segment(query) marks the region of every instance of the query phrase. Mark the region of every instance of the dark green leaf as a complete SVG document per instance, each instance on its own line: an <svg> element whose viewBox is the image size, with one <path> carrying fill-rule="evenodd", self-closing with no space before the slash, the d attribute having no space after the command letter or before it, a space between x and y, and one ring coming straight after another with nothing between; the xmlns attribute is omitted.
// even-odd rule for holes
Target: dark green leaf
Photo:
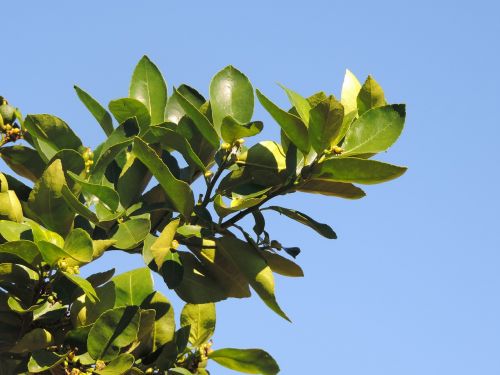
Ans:
<svg viewBox="0 0 500 375"><path fill-rule="evenodd" d="M36 270L38 268L35 266L42 262L42 257L38 248L33 242L25 240L21 240L19 241L13 241L2 244L0 244L0 258L1 262L6 262L17 263L22 264L28 267Z"/></svg>
<svg viewBox="0 0 500 375"><path fill-rule="evenodd" d="M188 247L201 261L206 268L208 273L213 277L224 290L228 297L245 298L250 296L249 283L246 278L230 255L225 253L223 249L217 248L215 242L208 239L192 238Z"/></svg>
<svg viewBox="0 0 500 375"><path fill-rule="evenodd" d="M22 145L17 145L9 147L2 147L0 150L0 156L9 167L17 174L34 182L41 176L45 168L45 163L36 150Z"/></svg>
<svg viewBox="0 0 500 375"><path fill-rule="evenodd" d="M344 115L344 109L340 102L336 101L334 97L330 96L325 101L321 102L310 111L309 133L312 147L319 154L323 152L331 146L333 141L336 139L341 129Z"/></svg>
<svg viewBox="0 0 500 375"><path fill-rule="evenodd" d="M257 96L260 102L266 110L267 110L282 129L291 142L295 144L299 150L306 154L309 152L310 146L308 132L307 128L303 121L298 117L290 113L283 110L277 106L266 97L258 90L256 90Z"/></svg>
<svg viewBox="0 0 500 375"><path fill-rule="evenodd" d="M265 351L258 349L239 349L228 348L216 350L209 354L209 358L223 366L237 371L251 374L274 375L278 374L280 370L278 365L274 359Z"/></svg>
<svg viewBox="0 0 500 375"><path fill-rule="evenodd" d="M152 350L153 352L164 345L170 342L174 339L175 331L175 325L174 312L171 303L165 296L158 292L154 292L145 298L141 305L141 309L152 309L156 312L155 317L155 321L153 331L154 332L152 346Z"/></svg>
<svg viewBox="0 0 500 375"><path fill-rule="evenodd" d="M143 267L123 273L114 277L111 281L114 286L115 302L114 306L117 307L131 305L135 305L139 306L153 291L153 282L151 274L148 268Z"/></svg>
<svg viewBox="0 0 500 375"><path fill-rule="evenodd" d="M120 124L131 118L136 118L142 134L146 131L148 126L151 124L151 117L147 107L140 101L135 99L129 98L123 98L109 102L109 108L114 117L115 117Z"/></svg>
<svg viewBox="0 0 500 375"><path fill-rule="evenodd" d="M380 183L394 179L404 174L407 169L406 167L401 167L373 160L353 158L333 158L324 161L318 165L318 174L320 178L325 178L339 182L348 182L367 184L373 184Z"/></svg>
<svg viewBox="0 0 500 375"><path fill-rule="evenodd" d="M76 151L80 150L82 146L81 140L76 135L64 121L54 116L43 114L39 115L28 115L25 120L24 125L31 135L38 143L35 143L35 147L38 151L41 157L47 162L54 156L56 152L62 149L72 149Z"/></svg>
<svg viewBox="0 0 500 375"><path fill-rule="evenodd" d="M263 127L263 123L260 121L254 121L246 123L242 123L236 120L232 116L227 116L223 118L221 126L221 134L224 141L231 144L238 139L253 136L258 134L262 131Z"/></svg>
<svg viewBox="0 0 500 375"><path fill-rule="evenodd" d="M89 196L94 196L109 207L112 211L116 211L118 207L120 202L120 198L114 189L107 186L92 183L71 172L68 172L69 177L79 184L83 193Z"/></svg>
<svg viewBox="0 0 500 375"><path fill-rule="evenodd" d="M180 251L178 251L184 270L184 275L181 283L175 290L179 297L185 301L185 302L197 304L202 303L217 302L227 298L226 294L222 288L217 283L214 279L210 277L204 268L191 253Z"/></svg>
<svg viewBox="0 0 500 375"><path fill-rule="evenodd" d="M28 206L40 219L44 226L51 230L64 235L68 233L72 226L75 215L71 208L67 205L65 200L62 195L62 189L66 182L61 161L58 159L48 166L41 177L36 183L29 197Z"/></svg>
<svg viewBox="0 0 500 375"><path fill-rule="evenodd" d="M188 184L175 178L167 166L163 163L154 150L139 138L136 137L134 143L133 152L151 171L165 191L165 192L176 208L185 218L189 218L193 210L194 204L194 198L193 193Z"/></svg>
<svg viewBox="0 0 500 375"><path fill-rule="evenodd" d="M266 261L272 270L274 272L281 275L291 277L303 277L304 274L300 266L288 259L283 257L280 255L270 251L262 251L261 254L266 260Z"/></svg>
<svg viewBox="0 0 500 375"><path fill-rule="evenodd" d="M271 270L264 259L257 251L254 247L243 241L235 237L228 237L227 236L216 239L217 248L227 256L231 257L233 261L245 276L252 287L266 304L269 308L288 321L289 319L277 303L274 291L274 278Z"/></svg>
<svg viewBox="0 0 500 375"><path fill-rule="evenodd" d="M128 306L126 307L120 307L104 312L97 320L92 327L89 333L87 344L88 351L93 359L100 359L106 361L112 360L118 356L121 349L132 343L137 338L140 316L138 306Z"/></svg>
<svg viewBox="0 0 500 375"><path fill-rule="evenodd" d="M14 347L10 349L10 353L27 353L32 352L46 348L53 343L53 335L48 331L42 328L35 328L28 332L16 343Z"/></svg>
<svg viewBox="0 0 500 375"><path fill-rule="evenodd" d="M92 302L97 302L99 299L97 295L95 290L89 281L78 276L71 274L67 272L62 272L63 275L70 281L77 286L82 289L85 294L89 299Z"/></svg>
<svg viewBox="0 0 500 375"><path fill-rule="evenodd" d="M210 100L215 128L219 132L221 128L222 122L226 116L230 116L237 121L241 123L246 123L250 121L252 117L254 105L254 97L252 85L246 76L234 67L230 65L218 72L213 78L210 85Z"/></svg>
<svg viewBox="0 0 500 375"><path fill-rule="evenodd" d="M40 350L32 353L28 363L28 369L30 373L40 373L48 370L62 363L65 359L67 355L60 355L51 351L45 350Z"/></svg>
<svg viewBox="0 0 500 375"><path fill-rule="evenodd" d="M152 133L157 138L155 139L164 146L175 150L181 153L189 165L202 171L206 170L205 166L198 156L194 151L189 143L185 137L178 133L172 130L157 126L153 126L150 128Z"/></svg>
<svg viewBox="0 0 500 375"><path fill-rule="evenodd" d="M297 186L297 190L308 193L319 194L330 196L333 196L350 199L358 199L362 198L366 195L363 190L359 188L352 184L337 182L333 181L329 179L321 178L311 178Z"/></svg>
<svg viewBox="0 0 500 375"><path fill-rule="evenodd" d="M134 218L118 224L118 228L117 232L113 235L112 239L116 240L115 247L119 249L132 249L136 247L143 241L146 236L150 231L151 227L150 220L146 218Z"/></svg>
<svg viewBox="0 0 500 375"><path fill-rule="evenodd" d="M329 225L320 223L316 221L310 217L298 211L281 207L275 206L270 206L265 208L266 209L273 210L305 225L313 229L320 234L325 237L331 239L336 239L337 235Z"/></svg>
<svg viewBox="0 0 500 375"><path fill-rule="evenodd" d="M146 106L151 116L151 120L152 124L157 124L164 121L164 114L167 101L167 86L160 71L157 67L147 56L143 56L135 68L132 78L129 91L129 96L138 100Z"/></svg>
<svg viewBox="0 0 500 375"><path fill-rule="evenodd" d="M198 347L208 341L212 336L215 330L216 320L216 311L214 303L209 303L205 304L186 304L183 309L180 318L181 326L190 326L190 330L189 341L194 347Z"/></svg>
<svg viewBox="0 0 500 375"><path fill-rule="evenodd" d="M405 119L405 107L402 103L374 108L366 112L359 118L351 124L346 134L343 145L344 151L342 155L346 156L370 153L376 153L387 150L398 138L403 128Z"/></svg>
<svg viewBox="0 0 500 375"><path fill-rule="evenodd" d="M107 364L105 368L101 370L95 371L96 374L103 375L108 375L127 374L129 369L133 366L135 359L133 355L124 352Z"/></svg>
<svg viewBox="0 0 500 375"><path fill-rule="evenodd" d="M111 116L107 110L102 106L91 96L79 87L75 85L74 88L78 96L82 102L101 126L107 136L109 136L113 131L113 124Z"/></svg>
<svg viewBox="0 0 500 375"><path fill-rule="evenodd" d="M5 220L0 220L0 236L4 238L7 241L16 241L20 240L23 233L32 229L28 225L11 221Z"/></svg>
<svg viewBox="0 0 500 375"><path fill-rule="evenodd" d="M357 106L359 115L361 115L370 109L377 107L384 106L386 103L384 93L382 89L378 83L374 80L372 76L368 76L366 80L360 90L357 97Z"/></svg>
<svg viewBox="0 0 500 375"><path fill-rule="evenodd" d="M171 96L169 97L167 105L165 109L165 120L179 125L180 120L186 113L183 108L179 103L177 99L179 93L186 99L190 102L198 109L205 103L205 98L197 91L195 89L183 84L177 88L177 94L176 92Z"/></svg>
<svg viewBox="0 0 500 375"><path fill-rule="evenodd" d="M309 124L310 116L310 111L312 107L307 99L303 97L295 91L289 89L282 85L279 86L286 92L290 102L295 109L299 116L305 124Z"/></svg>
<svg viewBox="0 0 500 375"><path fill-rule="evenodd" d="M192 120L196 127L203 136L216 150L219 146L219 138L216 131L213 126L210 122L208 118L194 105L187 99L178 91L174 89L174 92L177 96L177 100L179 104L183 109L188 117Z"/></svg>

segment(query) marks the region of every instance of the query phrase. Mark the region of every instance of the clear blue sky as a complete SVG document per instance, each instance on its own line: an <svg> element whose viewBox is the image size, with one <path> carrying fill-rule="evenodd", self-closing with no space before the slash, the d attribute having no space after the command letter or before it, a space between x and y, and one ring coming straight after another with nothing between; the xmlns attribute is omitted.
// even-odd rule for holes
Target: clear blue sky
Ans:
<svg viewBox="0 0 500 375"><path fill-rule="evenodd" d="M338 94L346 67L362 78L371 73L383 85L390 102L407 102L407 125L400 140L383 159L410 167L408 173L396 181L366 188L368 196L358 202L303 195L293 197L293 206L333 226L340 237L334 242L319 237L309 229L276 216L269 229L288 244L303 248L299 261L306 273L305 279L277 279L278 299L293 321L290 325L266 308L258 298L220 303L215 347L264 347L279 361L284 375L307 374L372 375L441 375L500 374L500 312L499 179L500 93L499 7L495 1L281 1L95 1L58 1L1 1L1 27L0 91L26 113L50 113L60 116L77 129L88 145L97 145L102 133L74 94L72 86L76 82L103 102L127 95L128 79L137 60L145 53L160 66L170 86L187 83L207 93L211 75L231 63L247 74L255 86L284 106L286 99L275 82L280 82L305 95L322 89ZM115 253L98 262L100 267L115 266L121 271L141 266L140 259ZM258 105L254 118L266 120L266 138L277 138L277 128ZM174 302L177 312L182 308L178 298L157 283ZM233 373L213 365L214 375Z"/></svg>

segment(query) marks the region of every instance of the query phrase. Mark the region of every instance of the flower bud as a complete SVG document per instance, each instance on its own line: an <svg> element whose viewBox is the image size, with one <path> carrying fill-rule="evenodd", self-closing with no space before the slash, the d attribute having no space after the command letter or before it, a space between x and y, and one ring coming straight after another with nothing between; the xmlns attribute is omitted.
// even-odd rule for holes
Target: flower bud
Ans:
<svg viewBox="0 0 500 375"><path fill-rule="evenodd" d="M338 155L342 154L343 150L344 151L341 147L337 146L335 146L331 149L334 154Z"/></svg>
<svg viewBox="0 0 500 375"><path fill-rule="evenodd" d="M174 239L171 243L171 248L175 250L179 247L179 243L178 241Z"/></svg>

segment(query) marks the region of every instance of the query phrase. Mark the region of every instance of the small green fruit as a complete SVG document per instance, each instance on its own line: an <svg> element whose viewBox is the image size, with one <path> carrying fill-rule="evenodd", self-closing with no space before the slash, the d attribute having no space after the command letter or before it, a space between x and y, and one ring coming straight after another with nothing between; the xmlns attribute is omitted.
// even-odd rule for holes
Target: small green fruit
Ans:
<svg viewBox="0 0 500 375"><path fill-rule="evenodd" d="M4 104L0 106L0 116L2 117L4 124L11 124L15 121L16 117L15 113L16 109L12 106L8 104Z"/></svg>

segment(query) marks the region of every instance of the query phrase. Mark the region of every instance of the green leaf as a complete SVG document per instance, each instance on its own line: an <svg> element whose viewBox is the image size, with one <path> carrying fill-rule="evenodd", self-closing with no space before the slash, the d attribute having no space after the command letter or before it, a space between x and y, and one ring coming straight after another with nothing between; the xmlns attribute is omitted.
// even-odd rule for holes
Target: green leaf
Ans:
<svg viewBox="0 0 500 375"><path fill-rule="evenodd" d="M207 117L193 104L178 91L174 89L174 93L180 106L182 107L186 114L193 122L196 127L202 135L211 145L213 147L217 149L219 146L219 136Z"/></svg>
<svg viewBox="0 0 500 375"><path fill-rule="evenodd" d="M225 253L222 249L217 248L216 243L210 239L193 238L188 245L189 249L199 258L209 273L225 291L228 297L243 298L250 297L249 283L245 276L240 270L230 255Z"/></svg>
<svg viewBox="0 0 500 375"><path fill-rule="evenodd" d="M192 375L193 373L184 368L178 367L173 368L168 370L168 375Z"/></svg>
<svg viewBox="0 0 500 375"><path fill-rule="evenodd" d="M64 121L57 117L45 114L39 115L28 115L25 120L24 126L29 132L31 136L34 140L39 141L39 143L35 143L35 147L46 163L54 156L56 152L62 149L71 149L78 151L82 146L82 142Z"/></svg>
<svg viewBox="0 0 500 375"><path fill-rule="evenodd" d="M262 251L261 254L265 259L267 263L270 267L272 271L278 274L289 277L303 277L304 275L303 271L299 265L292 261L280 255L270 251Z"/></svg>
<svg viewBox="0 0 500 375"><path fill-rule="evenodd" d="M83 229L78 228L73 230L72 230L65 240L64 247L64 251L68 253L73 257L83 262L90 262L92 259L93 249L93 245L92 240L89 234Z"/></svg>
<svg viewBox="0 0 500 375"><path fill-rule="evenodd" d="M126 162L121 171L116 186L122 205L127 208L136 203L142 193L146 188L152 177L152 175L146 166L131 153L127 151L126 156Z"/></svg>
<svg viewBox="0 0 500 375"><path fill-rule="evenodd" d="M67 205L79 215L85 218L94 224L98 224L99 220L95 213L82 203L80 201L72 192L66 185L62 187L61 193Z"/></svg>
<svg viewBox="0 0 500 375"><path fill-rule="evenodd" d="M280 84L280 86L286 93L288 97L290 102L305 124L309 124L310 115L310 111L312 107L307 99L303 97L295 91L291 90Z"/></svg>
<svg viewBox="0 0 500 375"><path fill-rule="evenodd" d="M116 243L116 240L108 239L110 240L93 240L93 259L95 259L101 256L108 249Z"/></svg>
<svg viewBox="0 0 500 375"><path fill-rule="evenodd" d="M36 150L22 145L17 145L9 147L2 147L0 150L0 156L7 165L17 174L34 182L41 176L45 168L45 163Z"/></svg>
<svg viewBox="0 0 500 375"><path fill-rule="evenodd" d="M112 239L116 240L115 247L119 249L133 249L137 247L144 239L150 231L151 227L150 220L146 218L134 218L118 224L118 228L117 232L113 235Z"/></svg>
<svg viewBox="0 0 500 375"><path fill-rule="evenodd" d="M357 103L358 113L361 115L370 109L386 105L384 93L382 89L378 83L369 75L361 88L357 97Z"/></svg>
<svg viewBox="0 0 500 375"><path fill-rule="evenodd" d="M333 181L344 182L349 182L367 184L373 184L380 183L394 179L400 176L406 172L407 168L393 165L373 160L353 158L333 158L324 161L317 165L319 178L327 178Z"/></svg>
<svg viewBox="0 0 500 375"><path fill-rule="evenodd" d="M189 341L194 347L198 347L208 341L212 336L215 330L216 320L216 309L214 303L209 303L205 304L186 304L183 309L180 318L181 326L190 326L190 330Z"/></svg>
<svg viewBox="0 0 500 375"><path fill-rule="evenodd" d="M45 350L40 350L32 353L27 365L29 373L39 373L50 370L60 364L65 360L66 354L60 355L51 351Z"/></svg>
<svg viewBox="0 0 500 375"><path fill-rule="evenodd" d="M186 219L190 217L194 207L194 198L193 193L188 184L175 178L167 166L162 161L153 149L144 142L140 138L136 137L134 143L133 152L150 170L156 178L175 207L182 215Z"/></svg>
<svg viewBox="0 0 500 375"><path fill-rule="evenodd" d="M140 318L139 307L135 306L128 306L126 307L119 307L105 312L99 317L90 330L87 342L88 351L92 358L107 361L115 359L119 354L120 350L133 342L137 337Z"/></svg>
<svg viewBox="0 0 500 375"><path fill-rule="evenodd" d="M195 108L199 109L205 102L205 98L195 89L183 84L178 87L176 92L171 96L169 98L165 110L165 121L171 122L179 125L180 120L186 113L183 108L179 103L177 99L179 93L192 104Z"/></svg>
<svg viewBox="0 0 500 375"><path fill-rule="evenodd" d="M73 180L80 185L82 192L90 197L92 196L96 197L100 201L109 207L113 212L117 210L120 202L120 198L115 190L107 186L92 183L71 172L68 172L68 176Z"/></svg>
<svg viewBox="0 0 500 375"><path fill-rule="evenodd" d="M43 349L49 346L53 343L53 335L48 331L42 328L36 328L26 333L17 343L16 343L14 347L10 349L10 353L26 353L33 352L38 350Z"/></svg>
<svg viewBox="0 0 500 375"><path fill-rule="evenodd" d="M176 219L169 222L162 231L158 239L152 244L151 249L151 253L156 264L159 270L162 267L165 261L168 261L169 253L171 253L172 245L177 229L179 225L180 219Z"/></svg>
<svg viewBox="0 0 500 375"><path fill-rule="evenodd" d="M225 204L223 200L221 195L216 195L214 202L214 208L217 213L221 218L236 212L252 207L257 205L263 201L268 197L264 195L258 198L252 198L244 199L238 198L232 199L229 206Z"/></svg>
<svg viewBox="0 0 500 375"><path fill-rule="evenodd" d="M211 277L209 275L202 265L191 253L180 251L178 251L184 270L183 278L181 283L175 290L179 297L186 302L196 304L213 302L217 302L227 298L226 294L216 281Z"/></svg>
<svg viewBox="0 0 500 375"><path fill-rule="evenodd" d="M254 106L254 97L252 85L246 76L234 67L230 65L218 72L212 79L210 86L210 101L215 129L220 132L223 119L227 116L230 116L237 121L241 123L246 123L250 121L252 117Z"/></svg>
<svg viewBox="0 0 500 375"><path fill-rule="evenodd" d="M49 230L43 227L34 221L29 219L25 219L26 224L30 226L32 230L34 241L36 244L40 241L46 241L54 244L62 248L64 245L64 238L57 233Z"/></svg>
<svg viewBox="0 0 500 375"><path fill-rule="evenodd" d="M115 272L114 268L111 269L103 272L94 273L86 278L94 288L99 286L109 281L113 276Z"/></svg>
<svg viewBox="0 0 500 375"><path fill-rule="evenodd" d="M362 198L366 195L363 190L359 188L352 184L336 182L329 179L323 178L311 178L297 186L297 190L303 192L316 194L320 194L330 196L334 196L349 199L358 199Z"/></svg>
<svg viewBox="0 0 500 375"><path fill-rule="evenodd" d="M91 260L91 256L89 257L87 252L81 254L77 253L70 253L66 251L58 246L52 243L42 240L37 243L39 249L45 262L52 266L56 265L58 261L63 259L67 262L69 266L79 265L87 263Z"/></svg>
<svg viewBox="0 0 500 375"><path fill-rule="evenodd" d="M23 233L32 229L28 225L11 221L5 220L0 220L0 235L7 241L16 241L20 240Z"/></svg>
<svg viewBox="0 0 500 375"><path fill-rule="evenodd" d="M138 135L140 130L136 117L129 119L119 125L108 138L107 140L97 147L94 153L94 159L95 163L91 175L90 181L96 183L100 183L108 165L114 160L116 156L124 150L132 141L134 136Z"/></svg>
<svg viewBox="0 0 500 375"><path fill-rule="evenodd" d="M13 190L10 190L5 192L0 192L0 219L7 219L14 222L21 222L23 219L23 212L21 204L16 194Z"/></svg>
<svg viewBox="0 0 500 375"><path fill-rule="evenodd" d="M315 151L320 154L322 153L331 146L332 141L336 139L341 129L344 115L344 109L341 103L336 100L333 96L329 96L325 101L321 102L310 111L309 131L311 144Z"/></svg>
<svg viewBox="0 0 500 375"><path fill-rule="evenodd" d="M165 128L157 126L153 126L150 128L152 133L156 138L156 141L160 142L161 145L175 150L181 153L190 166L194 168L202 171L206 170L205 166L198 156L194 151L189 143L185 137L178 133L172 130Z"/></svg>
<svg viewBox="0 0 500 375"><path fill-rule="evenodd" d="M32 269L38 270L36 266L42 262L42 257L40 252L38 248L33 241L21 240L19 241L13 241L2 244L0 244L0 258L1 262L5 262L18 263L26 266Z"/></svg>
<svg viewBox="0 0 500 375"><path fill-rule="evenodd" d="M85 294L89 299L92 303L97 302L99 299L97 295L95 290L88 280L84 279L80 277L66 272L62 272L63 275L70 281L77 286L82 289Z"/></svg>
<svg viewBox="0 0 500 375"><path fill-rule="evenodd" d="M356 77L351 71L347 69L345 75L342 87L341 96L341 102L344 107L344 110L346 115L352 112L357 113L357 98L361 88L361 84Z"/></svg>
<svg viewBox="0 0 500 375"><path fill-rule="evenodd" d="M133 355L127 353L123 353L117 357L107 364L105 368L101 370L95 371L96 374L102 375L106 375L127 374L128 369L131 369L134 363L135 359Z"/></svg>
<svg viewBox="0 0 500 375"><path fill-rule="evenodd" d="M227 116L223 118L221 126L221 134L224 141L231 144L240 138L244 138L256 135L262 131L263 127L263 123L260 121L253 121L246 123L242 123L236 120L232 116Z"/></svg>
<svg viewBox="0 0 500 375"><path fill-rule="evenodd" d="M225 253L225 255L231 257L233 261L245 276L252 287L269 308L285 319L289 321L289 319L277 303L274 291L274 278L271 270L262 256L258 253L256 249L247 243L235 237L226 237L216 239L217 248Z"/></svg>
<svg viewBox="0 0 500 375"><path fill-rule="evenodd" d="M152 346L151 351L154 352L165 344L173 341L175 333L175 321L173 308L169 300L165 296L160 293L155 291L145 298L141 305L141 309L152 309L156 312L155 317L155 321L153 331Z"/></svg>
<svg viewBox="0 0 500 375"><path fill-rule="evenodd" d="M164 114L167 101L167 86L160 71L157 67L147 56L143 56L137 65L133 73L129 91L129 96L138 100L146 106L151 116L151 120L152 124L157 124L164 121Z"/></svg>
<svg viewBox="0 0 500 375"><path fill-rule="evenodd" d="M308 132L307 128L303 121L298 117L290 113L283 110L277 106L266 97L258 90L256 90L257 96L260 102L266 110L267 110L282 129L291 142L295 144L299 150L306 154L309 152L310 146Z"/></svg>
<svg viewBox="0 0 500 375"><path fill-rule="evenodd" d="M153 282L151 273L147 267L140 268L123 273L114 277L111 281L114 286L115 302L114 307L117 307L131 305L135 305L139 306L153 291Z"/></svg>
<svg viewBox="0 0 500 375"><path fill-rule="evenodd" d="M108 106L111 112L118 122L122 123L131 118L136 117L141 133L144 133L147 129L147 128L151 123L151 117L147 107L140 101L135 99L129 98L122 98L110 102Z"/></svg>
<svg viewBox="0 0 500 375"><path fill-rule="evenodd" d="M113 124L111 116L108 111L91 96L79 87L75 85L74 88L78 96L82 102L101 126L107 136L109 136L113 131Z"/></svg>
<svg viewBox="0 0 500 375"><path fill-rule="evenodd" d="M260 349L240 349L226 348L214 351L209 354L209 359L211 359L223 366L236 371L252 374L273 375L278 374L280 370L278 365L274 359L266 352Z"/></svg>
<svg viewBox="0 0 500 375"><path fill-rule="evenodd" d="M375 108L366 112L351 124L347 132L342 146L344 150L342 156L347 156L381 152L386 150L397 140L403 129L405 118L405 105L401 104L390 105Z"/></svg>
<svg viewBox="0 0 500 375"><path fill-rule="evenodd" d="M51 163L43 173L41 178L36 182L28 200L28 206L40 219L44 226L48 229L64 235L69 232L73 224L73 220L75 215L71 208L67 205L62 193L62 189L66 182L62 166L61 160L58 159Z"/></svg>
<svg viewBox="0 0 500 375"><path fill-rule="evenodd" d="M282 183L286 177L286 156L282 147L274 141L264 141L250 147L244 156L237 162L245 167L243 177L249 176L253 182L264 187L278 185Z"/></svg>
<svg viewBox="0 0 500 375"><path fill-rule="evenodd" d="M277 206L270 206L261 210L273 210L290 218L313 229L320 234L325 237L331 239L336 239L337 235L329 225L320 223L316 221L310 217L298 211Z"/></svg>

